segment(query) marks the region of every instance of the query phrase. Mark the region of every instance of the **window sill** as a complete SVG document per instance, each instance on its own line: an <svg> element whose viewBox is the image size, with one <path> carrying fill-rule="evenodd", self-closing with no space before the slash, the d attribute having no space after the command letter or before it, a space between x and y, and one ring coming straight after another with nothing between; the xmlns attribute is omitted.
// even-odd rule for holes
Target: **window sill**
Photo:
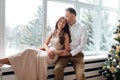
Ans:
<svg viewBox="0 0 120 80"><path fill-rule="evenodd" d="M107 54L103 54L105 55L97 55L85 56L85 59L84 57L85 62L93 61L98 60L108 59L107 58ZM5 65L1 68L4 70L6 71L4 72L11 70L12 70L11 66L7 65Z"/></svg>
<svg viewBox="0 0 120 80"><path fill-rule="evenodd" d="M107 59L107 54L102 55L104 54L101 54L97 55L85 56L84 61L85 59L85 63L86 62L92 61L99 60Z"/></svg>

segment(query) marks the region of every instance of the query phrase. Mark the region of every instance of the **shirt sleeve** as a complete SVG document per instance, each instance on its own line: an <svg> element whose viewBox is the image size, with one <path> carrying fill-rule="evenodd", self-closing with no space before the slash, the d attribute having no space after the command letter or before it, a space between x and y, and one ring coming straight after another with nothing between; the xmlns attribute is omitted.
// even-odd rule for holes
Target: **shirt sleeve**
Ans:
<svg viewBox="0 0 120 80"><path fill-rule="evenodd" d="M79 45L74 49L70 51L71 55L74 56L80 52L81 50L82 52L85 47L87 42L87 31L85 25L84 27L83 25L81 34L80 38L81 40L79 41L81 41Z"/></svg>

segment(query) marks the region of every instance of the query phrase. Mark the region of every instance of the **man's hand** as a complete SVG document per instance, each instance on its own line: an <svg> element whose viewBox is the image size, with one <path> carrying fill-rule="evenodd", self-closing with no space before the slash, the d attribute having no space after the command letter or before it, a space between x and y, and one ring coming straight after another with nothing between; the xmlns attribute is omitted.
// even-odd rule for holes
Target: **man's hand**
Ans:
<svg viewBox="0 0 120 80"><path fill-rule="evenodd" d="M59 55L61 56L71 56L71 53L67 51L64 51L64 52Z"/></svg>

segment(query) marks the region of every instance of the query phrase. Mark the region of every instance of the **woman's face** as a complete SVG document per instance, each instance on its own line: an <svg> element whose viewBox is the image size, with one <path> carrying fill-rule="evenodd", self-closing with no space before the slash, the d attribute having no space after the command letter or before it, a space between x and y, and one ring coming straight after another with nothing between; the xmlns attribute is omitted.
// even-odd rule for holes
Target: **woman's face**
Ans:
<svg viewBox="0 0 120 80"><path fill-rule="evenodd" d="M67 22L65 18L61 19L58 23L58 29L63 29L65 26Z"/></svg>

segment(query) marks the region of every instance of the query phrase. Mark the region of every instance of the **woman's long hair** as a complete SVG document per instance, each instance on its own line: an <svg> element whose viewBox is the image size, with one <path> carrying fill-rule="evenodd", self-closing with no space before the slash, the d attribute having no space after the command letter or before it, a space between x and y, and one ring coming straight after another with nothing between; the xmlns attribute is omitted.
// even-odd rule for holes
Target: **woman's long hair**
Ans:
<svg viewBox="0 0 120 80"><path fill-rule="evenodd" d="M71 38L69 29L69 25L66 23L64 28L63 28L61 33L59 34L60 42L61 45L64 45L65 38L65 34L68 34L69 35L69 39L71 43ZM58 24L61 19L65 19L65 17L60 17L58 21L56 22L55 29L53 33L53 35L56 35L58 27Z"/></svg>

